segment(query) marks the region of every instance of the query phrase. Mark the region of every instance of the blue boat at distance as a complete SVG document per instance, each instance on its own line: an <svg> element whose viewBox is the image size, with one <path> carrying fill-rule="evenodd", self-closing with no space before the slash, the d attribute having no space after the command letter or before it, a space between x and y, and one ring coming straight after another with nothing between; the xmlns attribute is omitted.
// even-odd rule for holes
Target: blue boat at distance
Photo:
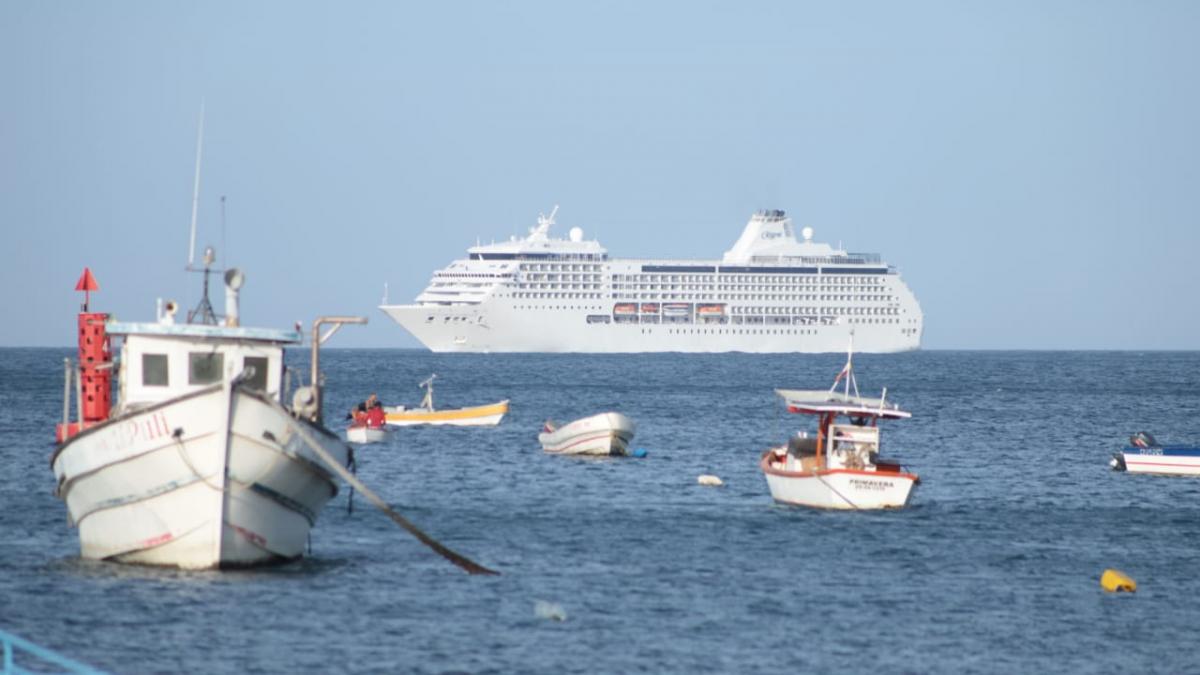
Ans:
<svg viewBox="0 0 1200 675"><path fill-rule="evenodd" d="M1165 475L1200 476L1200 446L1192 445L1161 445L1149 432L1139 432L1130 437L1130 445L1115 454L1109 464L1114 470L1135 473Z"/></svg>

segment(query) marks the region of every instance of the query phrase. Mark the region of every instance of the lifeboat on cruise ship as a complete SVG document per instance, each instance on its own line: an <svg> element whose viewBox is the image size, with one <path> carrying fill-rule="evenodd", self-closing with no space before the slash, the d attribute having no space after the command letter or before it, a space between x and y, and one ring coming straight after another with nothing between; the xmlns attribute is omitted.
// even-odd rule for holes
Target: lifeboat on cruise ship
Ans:
<svg viewBox="0 0 1200 675"><path fill-rule="evenodd" d="M701 304L697 306L697 313L701 316L725 316L725 304Z"/></svg>
<svg viewBox="0 0 1200 675"><path fill-rule="evenodd" d="M662 306L664 316L688 316L691 314L692 306L690 303L667 303Z"/></svg>
<svg viewBox="0 0 1200 675"><path fill-rule="evenodd" d="M637 313L638 307L636 303L619 303L614 305L613 310L614 315L633 315Z"/></svg>
<svg viewBox="0 0 1200 675"><path fill-rule="evenodd" d="M657 303L642 303L640 307L642 314L658 314L660 310L660 305Z"/></svg>

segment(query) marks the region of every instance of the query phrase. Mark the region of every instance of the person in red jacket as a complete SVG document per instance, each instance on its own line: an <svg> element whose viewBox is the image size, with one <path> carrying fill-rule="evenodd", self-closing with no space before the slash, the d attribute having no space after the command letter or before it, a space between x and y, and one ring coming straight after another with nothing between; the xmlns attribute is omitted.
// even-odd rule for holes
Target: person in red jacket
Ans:
<svg viewBox="0 0 1200 675"><path fill-rule="evenodd" d="M352 410L348 417L352 420L351 425L353 427L360 427L366 425L368 416L368 412L364 403L359 403L357 407Z"/></svg>
<svg viewBox="0 0 1200 675"><path fill-rule="evenodd" d="M367 411L366 418L366 426L373 428L383 427L386 423L386 414L383 408L382 403L376 400L371 408Z"/></svg>

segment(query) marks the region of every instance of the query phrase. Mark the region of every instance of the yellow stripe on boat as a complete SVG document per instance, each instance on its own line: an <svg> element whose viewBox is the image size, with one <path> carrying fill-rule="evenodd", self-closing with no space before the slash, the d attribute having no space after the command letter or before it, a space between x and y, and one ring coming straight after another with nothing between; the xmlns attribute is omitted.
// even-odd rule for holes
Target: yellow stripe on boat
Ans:
<svg viewBox="0 0 1200 675"><path fill-rule="evenodd" d="M509 401L503 401L493 404L466 408L429 411L418 409L386 414L387 422L417 421L432 422L439 421L462 420L507 413L509 405Z"/></svg>

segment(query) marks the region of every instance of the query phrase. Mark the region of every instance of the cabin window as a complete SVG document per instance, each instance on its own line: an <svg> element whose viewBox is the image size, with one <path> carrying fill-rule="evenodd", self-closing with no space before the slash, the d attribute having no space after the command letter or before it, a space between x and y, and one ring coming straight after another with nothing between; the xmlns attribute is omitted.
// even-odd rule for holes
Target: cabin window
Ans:
<svg viewBox="0 0 1200 675"><path fill-rule="evenodd" d="M253 368L255 373L244 381L249 388L261 391L267 391L268 358L264 357L246 357L244 360L244 368Z"/></svg>
<svg viewBox="0 0 1200 675"><path fill-rule="evenodd" d="M189 384L194 385L210 384L221 380L223 373L223 353L203 353L191 352L189 356Z"/></svg>
<svg viewBox="0 0 1200 675"><path fill-rule="evenodd" d="M147 353L142 355L142 382L143 386L169 386L168 367L168 359L166 354L151 354Z"/></svg>

